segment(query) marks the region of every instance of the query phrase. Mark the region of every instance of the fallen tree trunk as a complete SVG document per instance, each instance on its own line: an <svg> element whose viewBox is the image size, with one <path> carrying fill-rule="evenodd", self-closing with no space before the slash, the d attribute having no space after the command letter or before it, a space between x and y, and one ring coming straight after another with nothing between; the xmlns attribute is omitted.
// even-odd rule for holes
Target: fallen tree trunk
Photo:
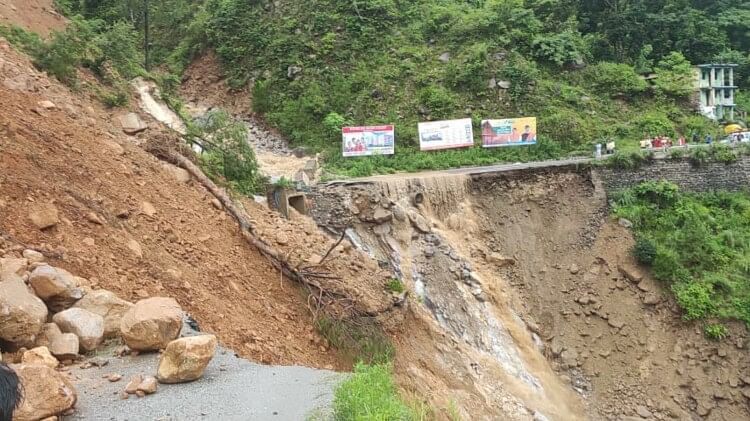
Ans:
<svg viewBox="0 0 750 421"><path fill-rule="evenodd" d="M351 301L348 296L342 293L337 293L323 287L316 279L338 279L330 274L311 273L305 269L301 269L291 264L283 254L264 241L258 236L254 227L244 211L236 205L226 192L205 175L201 169L186 157L176 152L169 152L162 156L172 163L186 170L214 196L232 216L239 225L241 233L247 242L254 247L271 262L274 267L289 278L305 286L315 304L314 308L310 308L316 321L320 310L336 301Z"/></svg>

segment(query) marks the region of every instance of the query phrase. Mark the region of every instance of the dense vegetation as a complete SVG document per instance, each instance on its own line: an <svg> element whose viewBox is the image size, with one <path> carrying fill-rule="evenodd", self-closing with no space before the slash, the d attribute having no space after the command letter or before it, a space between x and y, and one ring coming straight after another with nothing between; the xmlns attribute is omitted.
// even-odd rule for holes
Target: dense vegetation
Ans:
<svg viewBox="0 0 750 421"><path fill-rule="evenodd" d="M750 196L746 193L733 193L721 192L701 194L683 193L673 184L665 182L648 182L621 193L616 198L615 214L631 221L638 240L633 253L640 262L651 266L654 276L670 287L683 311L684 318L688 320L709 319L739 319L750 325L750 226ZM706 335L716 339L726 335L726 330L715 323L706 326Z"/></svg>
<svg viewBox="0 0 750 421"><path fill-rule="evenodd" d="M750 5L742 0L619 0L606 2L577 0L314 0L302 2L258 0L150 1L149 60L157 70L171 74L174 82L194 55L206 48L216 49L234 86L253 84L253 108L281 130L295 145L325 152L329 170L350 175L539 159L590 153L593 143L616 138L621 149L634 149L635 141L647 134L715 134L717 127L688 109L691 62L728 61L740 63L737 80L742 87L750 87ZM497 150L475 149L417 153L416 124L419 120L470 117L478 124L481 117L538 116L541 144L531 147ZM70 16L80 14L101 33L118 30L117 45L129 62L143 63L144 4L143 0L57 0L60 8ZM397 124L397 156L341 159L339 128L345 124L373 124L386 122ZM750 103L747 96L739 96L736 102L747 109ZM658 78L647 82L640 75L653 72ZM495 85L497 81L509 82L506 90Z"/></svg>

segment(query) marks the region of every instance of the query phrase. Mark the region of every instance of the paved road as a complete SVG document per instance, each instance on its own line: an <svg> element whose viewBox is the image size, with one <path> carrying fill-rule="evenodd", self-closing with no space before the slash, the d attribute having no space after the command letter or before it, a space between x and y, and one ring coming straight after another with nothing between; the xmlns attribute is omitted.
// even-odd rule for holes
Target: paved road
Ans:
<svg viewBox="0 0 750 421"><path fill-rule="evenodd" d="M334 388L347 374L300 367L266 366L255 364L235 356L231 350L219 347L203 378L191 383L168 385L160 384L155 394L140 398L134 395L123 401L119 396L131 377L140 374L155 375L158 362L158 354L146 354L137 356L107 357L111 352L102 353L109 363L105 367L81 369L77 366L71 370L76 379L74 383L78 392L78 400L75 413L63 420L118 421L197 421L300 421L312 416L317 420L329 419ZM110 373L117 373L123 376L122 380L112 383L101 377Z"/></svg>
<svg viewBox="0 0 750 421"><path fill-rule="evenodd" d="M530 169L533 168L539 168L556 167L588 163L595 160L592 158L575 158L556 160L539 161L523 163L501 164L477 167L465 167L443 170L412 173L402 173L382 175L351 179L336 180L325 183L329 185L336 184L352 184L385 181L391 179L413 179L437 177L444 175L458 175L462 174L469 175Z"/></svg>

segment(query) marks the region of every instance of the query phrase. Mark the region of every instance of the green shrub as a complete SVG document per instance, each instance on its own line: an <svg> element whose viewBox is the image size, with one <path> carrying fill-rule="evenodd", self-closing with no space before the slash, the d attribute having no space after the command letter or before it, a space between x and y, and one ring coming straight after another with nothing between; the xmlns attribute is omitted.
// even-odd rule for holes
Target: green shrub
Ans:
<svg viewBox="0 0 750 421"><path fill-rule="evenodd" d="M638 238L632 250L632 253L637 260L642 264L651 265L654 261L656 257L657 252L655 244L650 240L646 238Z"/></svg>
<svg viewBox="0 0 750 421"><path fill-rule="evenodd" d="M392 379L392 369L390 364L381 364L373 365L357 364L351 377L339 385L335 392L333 406L335 419L343 421L364 420L381 421L407 421L413 419L409 408L399 396L397 389Z"/></svg>
<svg viewBox="0 0 750 421"><path fill-rule="evenodd" d="M651 268L655 278L670 285L686 319L692 320L710 317L738 319L750 324L750 252L750 196L746 193L715 192L698 194L681 192L674 184L663 182L649 182L613 195L615 215L633 221L633 230L637 240L633 252L641 262L652 261ZM645 244L644 238L654 246Z"/></svg>
<svg viewBox="0 0 750 421"><path fill-rule="evenodd" d="M423 106L428 110L430 115L435 118L448 118L455 112L457 103L455 96L446 89L437 85L431 85L420 90L418 95L420 103Z"/></svg>
<svg viewBox="0 0 750 421"><path fill-rule="evenodd" d="M617 151L606 160L606 164L613 168L624 169L636 169L643 165L647 161L645 156L641 151L623 152Z"/></svg>
<svg viewBox="0 0 750 421"><path fill-rule="evenodd" d="M713 289L710 284L695 282L681 282L673 285L672 288L676 296L677 300L684 312L682 317L688 320L694 320L704 318L714 314L716 307L713 301Z"/></svg>
<svg viewBox="0 0 750 421"><path fill-rule="evenodd" d="M128 91L118 89L118 90L102 92L99 96L102 103L109 108L113 108L120 107L127 105L129 101Z"/></svg>
<svg viewBox="0 0 750 421"><path fill-rule="evenodd" d="M394 278L389 281L387 285L388 290L391 292L397 293L401 293L405 291L405 287L401 280L397 279Z"/></svg>
<svg viewBox="0 0 750 421"><path fill-rule="evenodd" d="M622 63L601 62L589 67L586 71L587 77L591 82L592 86L598 91L613 96L619 96L624 95L630 98L644 91L647 87L647 83L636 72L632 66Z"/></svg>
<svg viewBox="0 0 750 421"><path fill-rule="evenodd" d="M668 158L672 160L681 160L688 156L689 154L689 150L684 148L671 148L669 151Z"/></svg>
<svg viewBox="0 0 750 421"><path fill-rule="evenodd" d="M715 341L721 341L729 336L729 330L725 325L721 324L708 324L704 326L704 335L709 339Z"/></svg>
<svg viewBox="0 0 750 421"><path fill-rule="evenodd" d="M350 320L341 320L326 316L322 316L316 322L316 328L327 341L344 356L355 362L359 361L369 364L379 364L386 363L392 360L395 351L391 341L373 321L368 319Z"/></svg>
<svg viewBox="0 0 750 421"><path fill-rule="evenodd" d="M228 182L237 191L243 194L249 195L263 192L266 180L260 173L253 149L247 141L247 130L243 123L234 120L225 111L212 111L206 119L206 123L202 128L202 137L209 139L211 143L209 151L201 156L202 167L209 177L216 179L221 177Z"/></svg>
<svg viewBox="0 0 750 421"><path fill-rule="evenodd" d="M726 145L716 144L711 147L710 151L712 159L718 162L729 164L736 162L738 158L736 154L732 148Z"/></svg>
<svg viewBox="0 0 750 421"><path fill-rule="evenodd" d="M690 162L695 166L702 166L708 163L711 159L711 154L707 147L698 147L691 149L690 154Z"/></svg>

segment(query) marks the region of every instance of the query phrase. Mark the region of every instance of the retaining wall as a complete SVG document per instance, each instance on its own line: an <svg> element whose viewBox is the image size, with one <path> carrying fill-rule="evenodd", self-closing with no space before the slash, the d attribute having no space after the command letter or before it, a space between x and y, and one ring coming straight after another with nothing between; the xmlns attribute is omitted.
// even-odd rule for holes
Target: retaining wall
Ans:
<svg viewBox="0 0 750 421"><path fill-rule="evenodd" d="M632 170L598 167L592 168L592 175L598 179L607 192L610 192L632 187L644 181L653 180L663 180L673 182L685 191L703 192L715 190L742 191L750 188L750 157L740 157L737 162L728 164L713 162L697 166L693 164L687 159L676 160L664 159L658 159Z"/></svg>

